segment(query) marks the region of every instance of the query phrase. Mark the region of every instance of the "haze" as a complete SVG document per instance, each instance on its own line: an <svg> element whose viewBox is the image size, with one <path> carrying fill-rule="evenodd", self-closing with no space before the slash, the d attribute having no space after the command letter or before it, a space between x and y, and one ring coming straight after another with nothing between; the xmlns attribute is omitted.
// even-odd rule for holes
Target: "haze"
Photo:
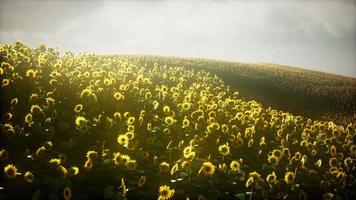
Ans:
<svg viewBox="0 0 356 200"><path fill-rule="evenodd" d="M284 64L348 76L356 77L356 6L355 1L225 1L218 0L202 1L185 1L181 0L171 1L60 1L26 1L0 1L0 43L13 43L19 39L33 48L44 42L48 47L58 47L60 51L72 50L77 53L82 52L95 52L99 54L112 54L116 53L135 54L152 54L197 57L249 62L264 62Z"/></svg>

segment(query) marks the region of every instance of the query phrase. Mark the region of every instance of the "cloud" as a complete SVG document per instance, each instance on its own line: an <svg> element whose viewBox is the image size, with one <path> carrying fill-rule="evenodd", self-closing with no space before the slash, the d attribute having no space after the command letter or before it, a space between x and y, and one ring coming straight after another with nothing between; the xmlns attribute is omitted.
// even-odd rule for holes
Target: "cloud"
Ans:
<svg viewBox="0 0 356 200"><path fill-rule="evenodd" d="M266 2L260 1L155 1L148 2L140 1L105 1L101 3L94 1L77 1L73 3L65 1L30 3L22 7L15 3L0 4L0 41L8 43L20 39L31 45L36 45L40 42L66 50L70 49L76 52L121 53L142 53L184 56L193 56L215 58L229 60L237 60L263 62L272 62L307 67L324 71L352 76L356 77L356 29L356 5L347 1L270 1ZM16 10L21 11L21 15L13 15Z"/></svg>

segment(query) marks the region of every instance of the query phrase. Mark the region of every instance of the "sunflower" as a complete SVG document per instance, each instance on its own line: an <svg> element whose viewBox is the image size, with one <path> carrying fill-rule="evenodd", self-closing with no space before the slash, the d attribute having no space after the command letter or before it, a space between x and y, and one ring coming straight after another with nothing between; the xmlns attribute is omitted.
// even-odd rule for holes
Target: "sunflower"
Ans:
<svg viewBox="0 0 356 200"><path fill-rule="evenodd" d="M293 184L295 179L295 176L293 172L288 171L288 172L285 173L284 179L287 184Z"/></svg>
<svg viewBox="0 0 356 200"><path fill-rule="evenodd" d="M221 130L223 133L227 133L229 129L228 125L224 124L221 126Z"/></svg>
<svg viewBox="0 0 356 200"><path fill-rule="evenodd" d="M5 149L1 149L0 152L0 160L3 161L7 160L9 155L9 154Z"/></svg>
<svg viewBox="0 0 356 200"><path fill-rule="evenodd" d="M115 153L114 156L114 161L116 166L119 166L121 161L121 154L118 152L119 153Z"/></svg>
<svg viewBox="0 0 356 200"><path fill-rule="evenodd" d="M136 160L134 160L131 159L126 163L126 167L130 170L135 170L137 166L137 164Z"/></svg>
<svg viewBox="0 0 356 200"><path fill-rule="evenodd" d="M57 166L61 164L61 159L55 158L54 158L50 160L49 163L54 166Z"/></svg>
<svg viewBox="0 0 356 200"><path fill-rule="evenodd" d="M169 113L170 111L170 107L168 106L164 106L163 109L164 114L165 113Z"/></svg>
<svg viewBox="0 0 356 200"><path fill-rule="evenodd" d="M182 128L185 128L189 126L190 122L186 117L183 121L182 126Z"/></svg>
<svg viewBox="0 0 356 200"><path fill-rule="evenodd" d="M10 82L9 79L3 79L2 81L2 85L3 87L8 86Z"/></svg>
<svg viewBox="0 0 356 200"><path fill-rule="evenodd" d="M132 125L135 121L135 117L132 116L127 119L127 123L128 125Z"/></svg>
<svg viewBox="0 0 356 200"><path fill-rule="evenodd" d="M176 163L172 168L170 172L171 175L174 175L178 170L178 163Z"/></svg>
<svg viewBox="0 0 356 200"><path fill-rule="evenodd" d="M118 143L122 145L127 145L129 141L129 139L127 135L125 134L120 134L117 139Z"/></svg>
<svg viewBox="0 0 356 200"><path fill-rule="evenodd" d="M36 104L34 105L32 105L30 111L32 114L38 114L43 112L42 108Z"/></svg>
<svg viewBox="0 0 356 200"><path fill-rule="evenodd" d="M251 186L254 181L253 177L249 177L247 181L246 182L245 186L247 187L245 188L249 188Z"/></svg>
<svg viewBox="0 0 356 200"><path fill-rule="evenodd" d="M165 123L168 125L172 125L174 122L174 118L170 116L169 117L165 117Z"/></svg>
<svg viewBox="0 0 356 200"><path fill-rule="evenodd" d="M266 181L271 185L275 183L276 182L276 178L277 178L275 173L274 170L271 174L267 175Z"/></svg>
<svg viewBox="0 0 356 200"><path fill-rule="evenodd" d="M272 154L272 156L271 154L268 158L268 162L275 166L277 166L279 163L279 158Z"/></svg>
<svg viewBox="0 0 356 200"><path fill-rule="evenodd" d="M183 110L187 111L188 110L190 109L191 105L192 104L188 102L184 102L182 105Z"/></svg>
<svg viewBox="0 0 356 200"><path fill-rule="evenodd" d="M72 198L72 191L70 187L65 187L63 191L63 194L64 200L71 200Z"/></svg>
<svg viewBox="0 0 356 200"><path fill-rule="evenodd" d="M196 153L193 151L188 153L187 153L183 155L184 159L190 161L192 161L195 157Z"/></svg>
<svg viewBox="0 0 356 200"><path fill-rule="evenodd" d="M128 132L132 132L132 134L135 130L135 126L131 125L128 125L127 130ZM131 139L131 138L130 137L130 139Z"/></svg>
<svg viewBox="0 0 356 200"><path fill-rule="evenodd" d="M79 168L75 166L73 166L68 169L68 173L70 176L74 176L78 174L79 172Z"/></svg>
<svg viewBox="0 0 356 200"><path fill-rule="evenodd" d="M91 150L87 152L86 157L91 160L95 160L98 156L98 153L95 151Z"/></svg>
<svg viewBox="0 0 356 200"><path fill-rule="evenodd" d="M161 200L165 200L169 199L174 195L175 191L174 189L170 189L170 186L164 185L162 186L160 186L159 189L159 195L158 199Z"/></svg>
<svg viewBox="0 0 356 200"><path fill-rule="evenodd" d="M29 183L32 183L34 179L34 177L32 173L33 172L27 171L24 176L25 181Z"/></svg>
<svg viewBox="0 0 356 200"><path fill-rule="evenodd" d="M143 187L143 186L146 182L147 179L146 176L141 176L138 181L137 186L139 187Z"/></svg>
<svg viewBox="0 0 356 200"><path fill-rule="evenodd" d="M63 166L62 165L58 165L57 168L58 173L64 177L67 175L67 169Z"/></svg>
<svg viewBox="0 0 356 200"><path fill-rule="evenodd" d="M25 117L24 123L25 122L27 124L31 123L33 119L33 117L31 113L28 113Z"/></svg>
<svg viewBox="0 0 356 200"><path fill-rule="evenodd" d="M160 172L168 172L170 168L170 164L166 162L162 162L162 164L161 162L159 166Z"/></svg>
<svg viewBox="0 0 356 200"><path fill-rule="evenodd" d="M82 111L83 107L83 105L81 104L77 104L74 109L75 112L78 113ZM77 123L76 122L76 124L77 124Z"/></svg>
<svg viewBox="0 0 356 200"><path fill-rule="evenodd" d="M126 155L121 155L121 161L124 165L128 165L126 164L131 160L130 156Z"/></svg>
<svg viewBox="0 0 356 200"><path fill-rule="evenodd" d="M223 155L224 156L228 155L230 152L230 147L226 144L219 146L219 153Z"/></svg>
<svg viewBox="0 0 356 200"><path fill-rule="evenodd" d="M129 140L132 140L135 136L136 135L132 132L127 132L125 135L127 136Z"/></svg>
<svg viewBox="0 0 356 200"><path fill-rule="evenodd" d="M281 158L282 154L282 153L279 149L275 149L274 151L273 149L272 155L278 158Z"/></svg>
<svg viewBox="0 0 356 200"><path fill-rule="evenodd" d="M240 168L240 163L238 161L234 160L230 163L230 167L233 172L237 172Z"/></svg>
<svg viewBox="0 0 356 200"><path fill-rule="evenodd" d="M214 174L215 170L215 166L210 162L204 162L202 165L201 169L199 170L198 174L203 173L203 175L208 176L210 176Z"/></svg>
<svg viewBox="0 0 356 200"><path fill-rule="evenodd" d="M249 175L250 179L252 177L255 182L257 182L261 180L261 175L257 172L256 171L249 173Z"/></svg>
<svg viewBox="0 0 356 200"><path fill-rule="evenodd" d="M77 116L75 120L75 124L79 127L86 123L86 121L87 121L85 117L79 116Z"/></svg>

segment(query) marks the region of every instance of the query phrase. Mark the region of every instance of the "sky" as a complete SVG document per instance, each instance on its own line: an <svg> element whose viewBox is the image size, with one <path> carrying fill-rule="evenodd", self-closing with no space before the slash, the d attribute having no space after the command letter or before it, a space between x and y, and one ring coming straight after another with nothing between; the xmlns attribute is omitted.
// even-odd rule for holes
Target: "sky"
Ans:
<svg viewBox="0 0 356 200"><path fill-rule="evenodd" d="M127 1L117 0L106 1L82 0L71 1L61 0L39 0L35 1L5 0L0 0L0 43L13 43L19 40L34 48L43 42L49 47L57 47L62 52L69 50L77 53L84 52L95 52L99 54L151 54L211 58L232 61L277 63L348 76L356 77L356 1L306 0L293 1L289 0L250 1L246 0L231 1L225 0L208 0L204 1L182 0Z"/></svg>

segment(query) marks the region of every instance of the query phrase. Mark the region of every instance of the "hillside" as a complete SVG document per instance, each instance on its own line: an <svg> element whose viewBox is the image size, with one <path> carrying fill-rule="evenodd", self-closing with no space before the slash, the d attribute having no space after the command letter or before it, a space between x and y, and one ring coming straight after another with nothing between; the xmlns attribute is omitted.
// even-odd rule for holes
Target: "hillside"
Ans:
<svg viewBox="0 0 356 200"><path fill-rule="evenodd" d="M348 77L293 67L266 63L254 63L230 62L218 60L193 58L145 55L120 55L124 57L130 57L139 59L141 64L149 63L147 64L157 63L164 65L173 65L196 69L203 69L218 75L223 79L226 84L239 91L242 96L248 99L256 100L264 105L290 112L294 114L301 115L315 119L333 121L345 125L356 121L356 78Z"/></svg>
<svg viewBox="0 0 356 200"><path fill-rule="evenodd" d="M310 119L304 116L265 106L257 101L246 98L236 89L228 84L256 74L255 81L267 79L258 67L223 68L196 60L173 59L169 61L152 57L99 56L92 54L74 54L68 51L61 56L60 52L41 44L37 49L18 42L14 44L0 45L0 78L1 83L0 98L1 125L0 144L0 199L113 199L117 200L138 199L241 199L355 199L356 165L355 123L341 125L335 122ZM235 79L237 69L243 70L239 79ZM335 87L335 91L349 85L342 79L343 87ZM272 75L274 70L266 70ZM233 69L229 74L227 69Z"/></svg>

